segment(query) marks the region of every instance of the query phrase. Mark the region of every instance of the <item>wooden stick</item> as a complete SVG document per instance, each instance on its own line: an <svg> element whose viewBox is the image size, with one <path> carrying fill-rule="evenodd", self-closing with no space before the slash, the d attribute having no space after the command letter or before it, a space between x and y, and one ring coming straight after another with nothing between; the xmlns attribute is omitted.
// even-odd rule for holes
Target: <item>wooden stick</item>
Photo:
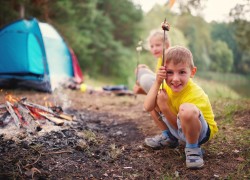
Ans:
<svg viewBox="0 0 250 180"><path fill-rule="evenodd" d="M71 121L73 120L73 116L71 115L66 114L62 113L58 115L59 117L66 120Z"/></svg>
<svg viewBox="0 0 250 180"><path fill-rule="evenodd" d="M6 108L6 105L4 104L0 104L0 109L2 109Z"/></svg>
<svg viewBox="0 0 250 180"><path fill-rule="evenodd" d="M37 113L49 120L56 124L56 125L61 126L64 124L64 121L58 118L52 116L44 112L39 112Z"/></svg>
<svg viewBox="0 0 250 180"><path fill-rule="evenodd" d="M20 103L26 106L33 107L31 108L36 108L49 113L54 114L54 112L50 109L46 107L36 104L29 102L24 102L24 101Z"/></svg>
<svg viewBox="0 0 250 180"><path fill-rule="evenodd" d="M15 113L10 102L6 101L6 105L8 105L6 107L8 111L14 120L15 124L19 129L20 127L20 121L18 117Z"/></svg>
<svg viewBox="0 0 250 180"><path fill-rule="evenodd" d="M0 122L5 120L6 118L9 114L9 112L7 110L0 118Z"/></svg>
<svg viewBox="0 0 250 180"><path fill-rule="evenodd" d="M26 123L24 127L25 127L28 132L34 132L38 129L36 128L41 128L39 123L37 123L33 116L31 114L30 110L25 106L20 103L16 103L15 105L16 105L19 112L25 122Z"/></svg>
<svg viewBox="0 0 250 180"><path fill-rule="evenodd" d="M69 115L62 113L56 114L58 113L53 112L53 110L49 108L36 104L28 102L21 102L21 104L22 104L29 107L36 108L43 111L48 113L52 115L58 119L59 118L66 119L64 120L72 121L73 119L73 117Z"/></svg>

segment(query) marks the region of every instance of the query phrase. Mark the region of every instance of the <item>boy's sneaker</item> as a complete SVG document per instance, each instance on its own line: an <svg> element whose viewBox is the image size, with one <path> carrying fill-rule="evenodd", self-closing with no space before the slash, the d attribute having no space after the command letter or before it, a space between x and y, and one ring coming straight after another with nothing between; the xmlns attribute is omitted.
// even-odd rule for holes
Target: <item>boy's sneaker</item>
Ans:
<svg viewBox="0 0 250 180"><path fill-rule="evenodd" d="M157 149L165 147L175 148L177 147L179 143L178 144L178 140L174 140L168 137L167 138L162 135L157 135L157 136L150 138L146 138L145 140L145 144L150 147L154 149Z"/></svg>
<svg viewBox="0 0 250 180"><path fill-rule="evenodd" d="M204 164L202 152L201 148L185 148L186 160L186 166L191 169L198 169L202 167L203 167Z"/></svg>

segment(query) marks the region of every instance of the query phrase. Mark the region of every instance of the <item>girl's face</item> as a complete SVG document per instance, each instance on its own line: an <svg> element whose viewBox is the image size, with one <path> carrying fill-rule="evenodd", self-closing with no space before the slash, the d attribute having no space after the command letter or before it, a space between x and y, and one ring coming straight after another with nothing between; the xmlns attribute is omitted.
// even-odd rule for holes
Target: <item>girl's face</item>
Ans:
<svg viewBox="0 0 250 180"><path fill-rule="evenodd" d="M166 64L166 71L167 75L166 82L173 92L179 92L183 90L183 89L187 84L190 78L194 77L194 76L196 72L196 67L195 67L192 69L190 69L190 66L186 63L180 63L175 65L173 62L169 62L171 63Z"/></svg>
<svg viewBox="0 0 250 180"><path fill-rule="evenodd" d="M163 41L158 37L153 37L151 38L149 44L150 42L150 51L155 58L158 58L162 56L163 46Z"/></svg>

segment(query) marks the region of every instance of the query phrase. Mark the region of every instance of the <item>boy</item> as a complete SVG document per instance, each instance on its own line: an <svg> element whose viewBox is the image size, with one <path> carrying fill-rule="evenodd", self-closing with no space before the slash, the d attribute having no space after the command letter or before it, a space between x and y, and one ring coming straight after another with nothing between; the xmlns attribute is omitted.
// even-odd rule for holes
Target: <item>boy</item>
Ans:
<svg viewBox="0 0 250 180"><path fill-rule="evenodd" d="M160 145L174 145L175 148L178 144L178 140L185 142L186 166L189 168L201 168L204 164L200 145L211 139L218 130L216 122L214 120L214 116L211 105L207 96L203 90L196 84L192 80L196 72L197 68L194 66L192 53L187 48L180 46L175 46L167 49L165 56L166 57L165 66L160 67L157 73L155 81L147 95L144 104L145 111L151 111L156 109L159 116L159 121L164 122L167 126L165 137L164 139L158 137L152 138L148 138L146 142L154 142ZM163 79L165 81L162 86ZM161 85L163 89L160 89ZM161 126L159 127L163 130Z"/></svg>

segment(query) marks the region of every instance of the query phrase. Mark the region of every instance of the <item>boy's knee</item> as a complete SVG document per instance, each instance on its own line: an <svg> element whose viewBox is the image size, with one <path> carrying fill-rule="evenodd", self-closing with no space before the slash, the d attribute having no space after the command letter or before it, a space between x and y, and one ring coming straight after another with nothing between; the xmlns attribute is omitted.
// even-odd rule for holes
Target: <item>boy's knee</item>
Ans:
<svg viewBox="0 0 250 180"><path fill-rule="evenodd" d="M199 109L193 104L189 103L185 103L181 105L179 109L179 113L178 114L180 119L182 120L189 121L187 120L192 120L197 118L198 120L199 114Z"/></svg>

